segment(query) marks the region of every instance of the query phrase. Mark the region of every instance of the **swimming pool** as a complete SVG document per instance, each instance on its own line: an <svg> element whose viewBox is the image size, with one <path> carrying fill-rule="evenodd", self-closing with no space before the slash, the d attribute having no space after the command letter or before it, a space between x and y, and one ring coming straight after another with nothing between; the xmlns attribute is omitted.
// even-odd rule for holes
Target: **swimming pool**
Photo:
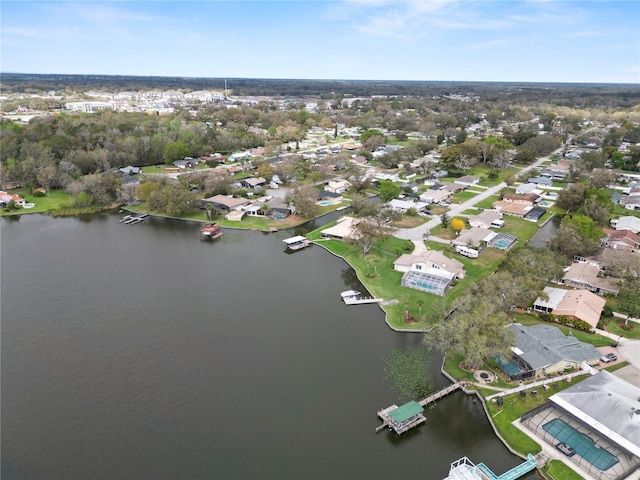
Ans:
<svg viewBox="0 0 640 480"><path fill-rule="evenodd" d="M319 205L324 206L328 206L333 204L333 202L331 201L323 201L319 202Z"/></svg>
<svg viewBox="0 0 640 480"><path fill-rule="evenodd" d="M543 429L559 441L571 447L576 453L601 471L605 471L619 462L618 458L607 450L601 447L596 443L587 435L580 432L559 418L555 418L542 426Z"/></svg>
<svg viewBox="0 0 640 480"><path fill-rule="evenodd" d="M546 200L542 200L539 205L542 207L548 208L554 205L554 202L548 201Z"/></svg>

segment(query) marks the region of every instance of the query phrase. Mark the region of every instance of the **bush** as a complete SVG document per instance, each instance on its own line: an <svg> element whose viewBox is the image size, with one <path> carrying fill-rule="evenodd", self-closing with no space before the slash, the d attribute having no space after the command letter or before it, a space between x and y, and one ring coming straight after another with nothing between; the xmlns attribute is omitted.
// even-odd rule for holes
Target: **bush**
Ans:
<svg viewBox="0 0 640 480"><path fill-rule="evenodd" d="M37 190L32 193L33 197L37 197L39 198L44 197L46 196L46 192L42 190Z"/></svg>

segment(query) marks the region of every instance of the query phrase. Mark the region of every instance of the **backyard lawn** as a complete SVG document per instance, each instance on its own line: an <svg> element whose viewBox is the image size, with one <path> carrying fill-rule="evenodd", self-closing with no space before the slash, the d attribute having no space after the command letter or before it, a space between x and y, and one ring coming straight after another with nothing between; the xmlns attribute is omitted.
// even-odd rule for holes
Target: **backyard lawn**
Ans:
<svg viewBox="0 0 640 480"><path fill-rule="evenodd" d="M69 194L62 190L54 190L50 191L43 197L35 197L28 193L26 189L13 189L10 193L15 194L25 199L27 203L34 203L36 207L28 209L22 208L11 212L4 209L0 210L0 216L18 215L34 213L47 213L52 211L71 207L72 198Z"/></svg>

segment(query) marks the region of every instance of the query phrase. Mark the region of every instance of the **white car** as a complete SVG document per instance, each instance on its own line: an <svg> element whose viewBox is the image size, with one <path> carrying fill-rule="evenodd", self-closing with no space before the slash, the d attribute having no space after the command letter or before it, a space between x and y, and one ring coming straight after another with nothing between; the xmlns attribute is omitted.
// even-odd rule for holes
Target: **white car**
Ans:
<svg viewBox="0 0 640 480"><path fill-rule="evenodd" d="M617 355L613 353L609 353L600 357L600 361L604 363L607 363L612 362L617 360Z"/></svg>

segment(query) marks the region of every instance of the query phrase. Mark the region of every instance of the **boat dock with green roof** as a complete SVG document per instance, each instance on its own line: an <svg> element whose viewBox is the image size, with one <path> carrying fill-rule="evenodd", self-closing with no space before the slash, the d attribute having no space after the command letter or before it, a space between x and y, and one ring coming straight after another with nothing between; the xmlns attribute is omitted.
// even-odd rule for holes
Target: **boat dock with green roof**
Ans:
<svg viewBox="0 0 640 480"><path fill-rule="evenodd" d="M426 421L426 417L423 415L424 409L417 401L411 401L399 407L395 405L393 405L378 412L378 416L383 420L383 424L375 430L378 432L387 426L398 434L401 434L418 425Z"/></svg>

